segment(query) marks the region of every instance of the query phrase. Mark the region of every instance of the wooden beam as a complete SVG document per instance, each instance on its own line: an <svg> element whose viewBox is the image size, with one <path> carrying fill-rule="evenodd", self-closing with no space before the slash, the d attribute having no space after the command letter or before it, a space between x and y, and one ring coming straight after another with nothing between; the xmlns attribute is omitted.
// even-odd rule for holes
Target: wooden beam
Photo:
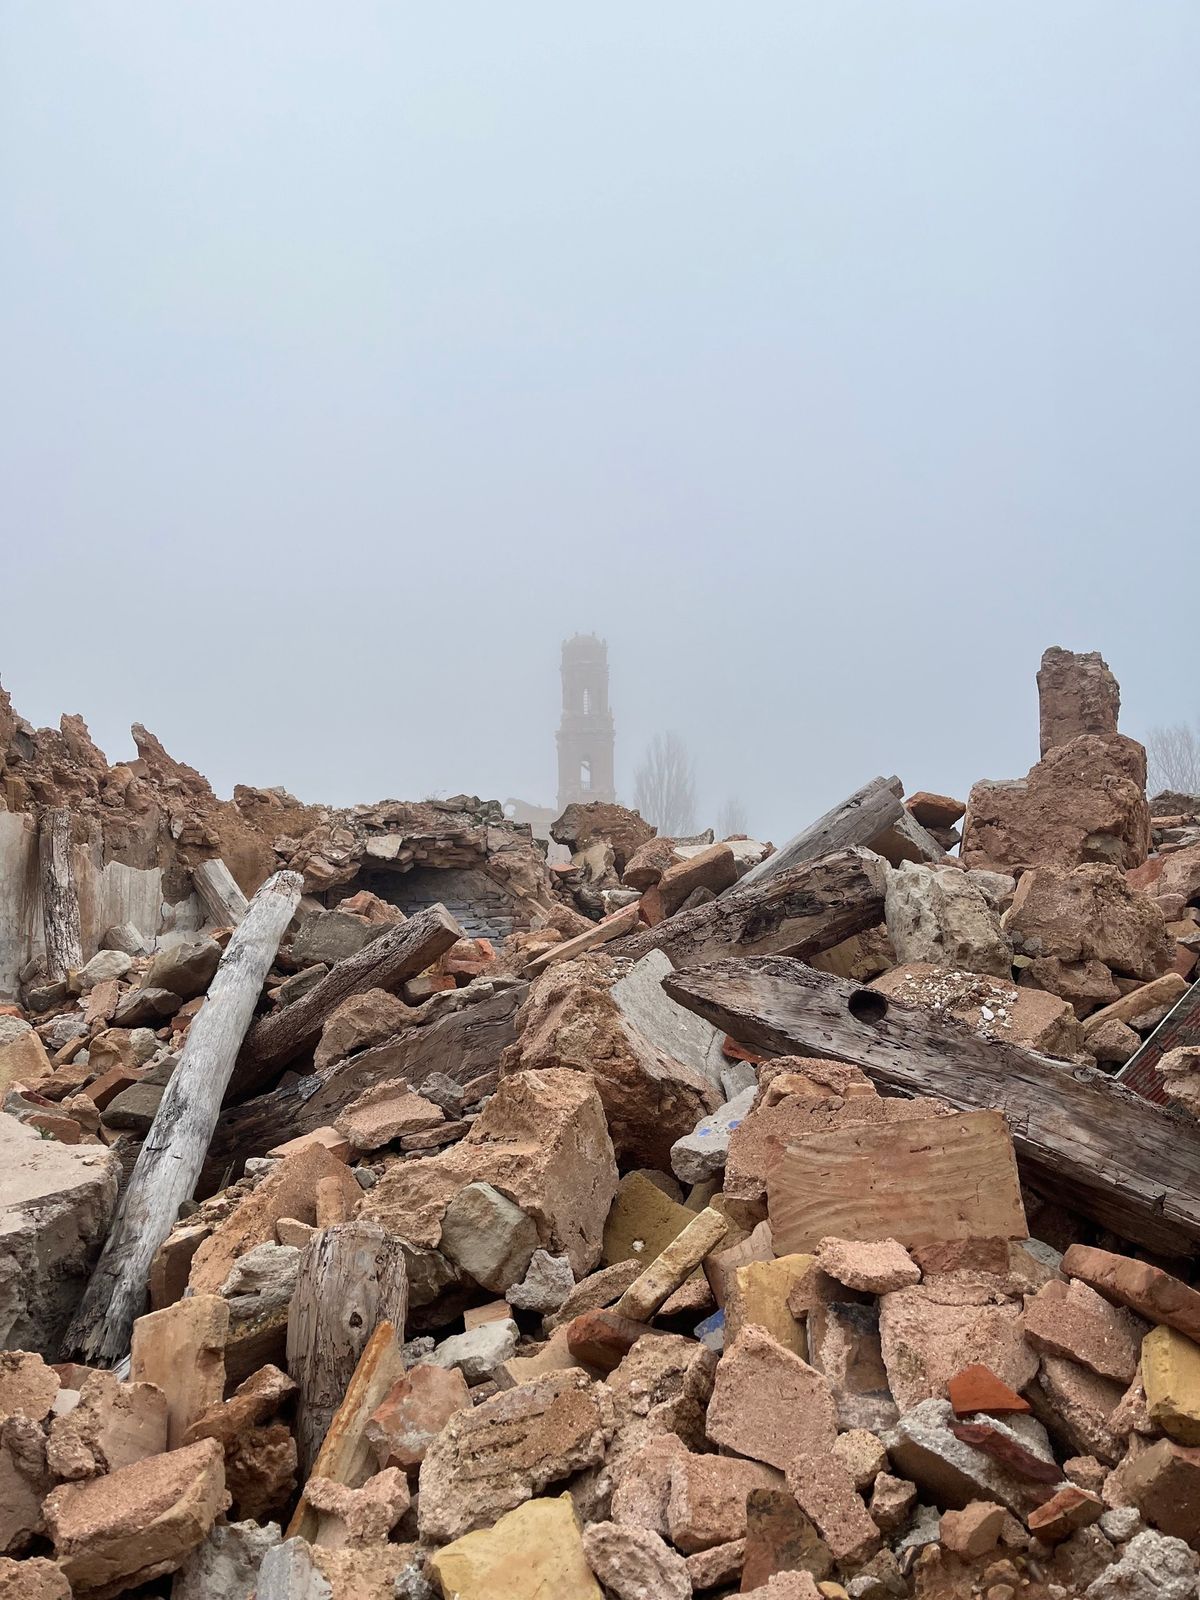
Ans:
<svg viewBox="0 0 1200 1600"><path fill-rule="evenodd" d="M732 895L756 884L760 885L784 871L851 846L870 846L874 840L901 819L903 786L899 778L879 776L872 780L786 843L772 855L750 869L726 895Z"/></svg>
<svg viewBox="0 0 1200 1600"><path fill-rule="evenodd" d="M298 1384L296 1435L301 1469L307 1478L368 1340L382 1320L391 1323L402 1341L407 1311L407 1275L401 1243L368 1218L328 1227L315 1235L304 1248L296 1288L289 1306L287 1337L287 1369Z"/></svg>
<svg viewBox="0 0 1200 1600"><path fill-rule="evenodd" d="M42 812L40 817L38 837L43 933L49 978L57 980L84 964L79 900L71 856L71 813L67 806Z"/></svg>
<svg viewBox="0 0 1200 1600"><path fill-rule="evenodd" d="M435 904L387 931L354 954L339 961L321 981L289 1006L258 1021L248 1035L229 1088L230 1099L242 1097L265 1085L291 1061L315 1048L327 1017L346 999L374 987L395 992L404 982L429 966L463 935L463 930L443 905Z"/></svg>
<svg viewBox="0 0 1200 1600"><path fill-rule="evenodd" d="M883 920L886 870L883 859L864 849L850 848L794 867L746 889L743 882L718 899L669 918L622 941L613 952L637 958L655 949L664 951L676 968L687 968L731 956L782 954L810 957Z"/></svg>
<svg viewBox="0 0 1200 1600"><path fill-rule="evenodd" d="M186 1041L119 1202L113 1225L77 1312L64 1337L64 1359L76 1358L89 1365L112 1366L128 1352L132 1324L144 1308L152 1259L178 1218L181 1204L191 1199L216 1125L225 1088L281 938L299 903L303 879L295 872L278 872L259 889L225 950L203 1006L189 1028Z"/></svg>
<svg viewBox="0 0 1200 1600"><path fill-rule="evenodd" d="M986 1040L965 1026L904 1006L878 992L814 971L795 959L768 957L720 962L708 967L667 974L662 985L670 997L761 1053L833 1057L859 1066L877 1083L904 1094L938 1096L961 1110L998 1109L1007 1117L1019 1162L1040 1191L1133 1241L1167 1254L1191 1254L1200 1244L1200 1130L1191 1119L1146 1102L1095 1069L1069 1066L1007 1043Z"/></svg>
<svg viewBox="0 0 1200 1600"><path fill-rule="evenodd" d="M1167 1104L1167 1097L1156 1069L1165 1054L1176 1047L1200 1045L1200 979L1197 979L1183 995L1117 1074L1117 1080L1136 1093L1155 1103Z"/></svg>
<svg viewBox="0 0 1200 1600"><path fill-rule="evenodd" d="M236 882L224 861L218 857L199 863L191 869L193 884L200 900L215 927L236 927L245 914L249 902Z"/></svg>
<svg viewBox="0 0 1200 1600"><path fill-rule="evenodd" d="M383 1082L405 1083L416 1089L432 1072L442 1072L458 1083L467 1083L498 1066L501 1053L515 1038L515 1016L529 989L525 983L498 986L493 993L451 1010L440 1011L428 1022L407 1026L390 1040L224 1110L212 1144L211 1159L218 1167L248 1155L260 1155L279 1143L329 1124L365 1090Z"/></svg>

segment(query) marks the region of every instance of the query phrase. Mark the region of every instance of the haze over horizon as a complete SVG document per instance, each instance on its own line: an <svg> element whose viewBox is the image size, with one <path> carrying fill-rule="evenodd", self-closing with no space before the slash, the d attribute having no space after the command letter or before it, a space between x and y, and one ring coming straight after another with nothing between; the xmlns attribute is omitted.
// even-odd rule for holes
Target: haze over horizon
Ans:
<svg viewBox="0 0 1200 1600"><path fill-rule="evenodd" d="M554 803L559 641L592 630L608 639L620 798L632 803L635 764L655 731L677 729L697 759L702 825L736 794L754 832L780 841L877 772L961 796L975 779L1021 776L1037 757L1036 665L1046 645L1102 651L1122 686L1124 732L1198 718L1194 649L1200 499L1197 281L1200 13L1191 5L878 3L577 9L287 4L190 8L95 0L88 4L0 5L0 470L6 529L0 678L20 713L41 726L78 711L112 760L131 754L135 719L227 795L241 781L336 804L464 791Z"/></svg>

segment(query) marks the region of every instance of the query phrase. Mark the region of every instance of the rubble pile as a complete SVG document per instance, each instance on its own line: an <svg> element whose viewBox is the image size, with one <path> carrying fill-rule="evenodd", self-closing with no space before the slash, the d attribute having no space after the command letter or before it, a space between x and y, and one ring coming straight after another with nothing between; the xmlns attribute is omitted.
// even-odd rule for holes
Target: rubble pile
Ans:
<svg viewBox="0 0 1200 1600"><path fill-rule="evenodd" d="M670 840L615 803L572 804L551 829L571 860L553 868L527 830L473 797L335 810L240 787L229 803L136 727L137 761L112 768L76 717L40 733L0 706L0 1599L398 1600L891 1600L1117 1600L1200 1595L1200 1289L1191 1287L1200 1229L1200 796L1145 797L1145 752L1117 730L1119 689L1101 657L1048 650L1039 671L1041 759L1023 780L976 783L966 804L880 776L780 848L746 838Z"/></svg>

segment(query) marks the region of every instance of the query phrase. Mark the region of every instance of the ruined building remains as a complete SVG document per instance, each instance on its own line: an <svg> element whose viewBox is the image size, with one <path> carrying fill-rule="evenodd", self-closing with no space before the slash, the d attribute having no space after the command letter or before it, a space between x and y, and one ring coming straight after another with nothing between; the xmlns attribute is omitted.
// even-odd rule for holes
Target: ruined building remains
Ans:
<svg viewBox="0 0 1200 1600"><path fill-rule="evenodd" d="M614 801L614 726L608 698L607 643L596 636L576 634L562 645L562 717L557 735L558 755L558 807L560 812L573 802Z"/></svg>

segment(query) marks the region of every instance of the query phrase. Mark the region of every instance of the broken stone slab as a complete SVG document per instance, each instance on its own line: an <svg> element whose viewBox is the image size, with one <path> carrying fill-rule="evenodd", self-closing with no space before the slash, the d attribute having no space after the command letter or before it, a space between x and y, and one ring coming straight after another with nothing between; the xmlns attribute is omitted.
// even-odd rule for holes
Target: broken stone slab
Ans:
<svg viewBox="0 0 1200 1600"><path fill-rule="evenodd" d="M804 1322L793 1315L788 1303L790 1293L812 1270L816 1258L806 1255L795 1255L745 1263L735 1267L725 1280L724 1309L725 1315L724 1328L727 1347L736 1340L742 1328L756 1324L784 1347L803 1359L807 1359L809 1352Z"/></svg>
<svg viewBox="0 0 1200 1600"><path fill-rule="evenodd" d="M783 1470L797 1454L828 1452L837 1440L837 1413L831 1390L823 1375L756 1325L749 1324L727 1346L719 1362L707 1415L707 1437L719 1447Z"/></svg>
<svg viewBox="0 0 1200 1600"><path fill-rule="evenodd" d="M1152 1323L1165 1323L1200 1343L1200 1293L1161 1268L1150 1263L1088 1246L1072 1244L1063 1257L1062 1270L1069 1277L1085 1283L1107 1299L1138 1313Z"/></svg>
<svg viewBox="0 0 1200 1600"><path fill-rule="evenodd" d="M162 1310L144 1315L133 1324L130 1369L132 1380L154 1385L166 1396L168 1416L168 1450L181 1445L189 1427L211 1406L220 1401L226 1383L225 1350L230 1324L229 1304L217 1295L202 1294L178 1301Z"/></svg>
<svg viewBox="0 0 1200 1600"><path fill-rule="evenodd" d="M14 1085L31 1085L53 1072L52 1064L41 1039L32 1031L17 1032L6 1044L0 1044L0 1092Z"/></svg>
<svg viewBox="0 0 1200 1600"><path fill-rule="evenodd" d="M0 1114L0 1346L35 1351L56 1358L62 1334L79 1301L114 1214L121 1163L115 1154L97 1145L70 1146L39 1137L38 1133L7 1114Z"/></svg>
<svg viewBox="0 0 1200 1600"><path fill-rule="evenodd" d="M922 1273L905 1248L894 1239L862 1241L826 1237L820 1241L816 1253L817 1264L823 1272L848 1288L879 1296L919 1283Z"/></svg>
<svg viewBox="0 0 1200 1600"><path fill-rule="evenodd" d="M762 1464L730 1456L684 1453L675 1457L671 1466L666 1516L671 1543L686 1555L744 1538L747 1531L747 1498L752 1489L778 1489L784 1486L781 1473Z"/></svg>
<svg viewBox="0 0 1200 1600"><path fill-rule="evenodd" d="M656 1600L692 1600L693 1586L686 1561L652 1530L625 1526L609 1521L599 1521L586 1526L582 1535L584 1552L592 1571L615 1600L644 1600L651 1595Z"/></svg>
<svg viewBox="0 0 1200 1600"><path fill-rule="evenodd" d="M1020 1301L984 1286L971 1285L968 1274L946 1276L884 1295L880 1304L880 1339L890 1389L903 1413L923 1401L946 1396L950 1381L966 1360L983 1363L1012 1389L1020 1391L1036 1376L1038 1356L1025 1342L1026 1329Z"/></svg>
<svg viewBox="0 0 1200 1600"><path fill-rule="evenodd" d="M444 1368L457 1368L469 1384L481 1383L491 1379L502 1364L515 1354L519 1340L519 1331L515 1322L508 1320L492 1320L461 1334L444 1339L426 1359L432 1365Z"/></svg>
<svg viewBox="0 0 1200 1600"><path fill-rule="evenodd" d="M103 1477L54 1489L45 1502L46 1520L61 1569L75 1592L101 1597L116 1594L177 1570L207 1537L218 1515L227 1507L221 1447L213 1440L144 1459Z"/></svg>
<svg viewBox="0 0 1200 1600"><path fill-rule="evenodd" d="M373 1449L380 1468L395 1466L408 1470L418 1468L429 1447L451 1417L472 1404L467 1383L461 1370L426 1363L414 1366L399 1379L367 1420L365 1434Z"/></svg>
<svg viewBox="0 0 1200 1600"><path fill-rule="evenodd" d="M534 1250L524 1277L519 1283L514 1283L506 1292L506 1298L511 1305L519 1309L552 1314L561 1308L575 1286L575 1280L569 1260L565 1255L555 1256L539 1248Z"/></svg>
<svg viewBox="0 0 1200 1600"><path fill-rule="evenodd" d="M609 1266L628 1261L638 1261L642 1267L657 1256L693 1219L694 1215L678 1200L666 1192L662 1184L652 1181L655 1175L640 1170L626 1173L619 1181L610 1211L605 1221L603 1239L603 1259Z"/></svg>
<svg viewBox="0 0 1200 1600"><path fill-rule="evenodd" d="M702 1021L698 1029L689 1025L689 1015L663 994L659 981L671 964L656 952L654 961L644 956L627 977L615 982L602 958L560 964L532 985L517 1018L518 1037L502 1056L502 1077L518 1071L567 1069L588 1074L597 1085L618 1159L663 1170L669 1169L671 1145L721 1104L715 1030ZM710 1048L714 1057L713 1078L704 1070ZM674 1054L679 1047L690 1059Z"/></svg>
<svg viewBox="0 0 1200 1600"><path fill-rule="evenodd" d="M60 1388L59 1374L35 1352L3 1349L0 1353L0 1421L11 1415L23 1416L36 1423L41 1423L49 1416Z"/></svg>
<svg viewBox="0 0 1200 1600"><path fill-rule="evenodd" d="M429 1448L420 1467L419 1524L422 1538L443 1543L494 1523L498 1514L513 1509L551 1485L601 1461L614 1431L613 1396L606 1386L594 1383L584 1372L574 1369L555 1372L500 1393L470 1410L454 1413Z"/></svg>
<svg viewBox="0 0 1200 1600"><path fill-rule="evenodd" d="M944 1509L961 1509L973 1500L994 1500L1019 1517L1039 1501L1038 1484L1013 1472L994 1457L955 1437L953 1409L947 1400L927 1399L905 1414L884 1437L893 1472L908 1479ZM1004 1422L994 1418L990 1426L1001 1436L1054 1469L1054 1457L1044 1428L1031 1417L1014 1417Z"/></svg>
<svg viewBox="0 0 1200 1600"><path fill-rule="evenodd" d="M731 1135L751 1109L757 1094L757 1084L743 1090L710 1115L701 1119L693 1131L677 1140L671 1148L672 1170L682 1182L692 1184L703 1183L724 1171Z"/></svg>
<svg viewBox="0 0 1200 1600"><path fill-rule="evenodd" d="M603 1593L588 1564L573 1503L568 1493L556 1497L535 1499L507 1512L486 1529L465 1533L432 1555L429 1565L444 1594L459 1600L538 1600L559 1595L565 1600L603 1600Z"/></svg>
<svg viewBox="0 0 1200 1600"><path fill-rule="evenodd" d="M832 1553L807 1515L803 1512L789 1491L755 1488L748 1493L746 1505L747 1528L740 1571L743 1592L750 1591L769 1582L778 1572L804 1571L817 1581L830 1578L834 1565Z"/></svg>
<svg viewBox="0 0 1200 1600"><path fill-rule="evenodd" d="M1138 1453L1129 1453L1105 1485L1105 1499L1110 1499L1110 1490L1119 1484L1119 1503L1135 1505L1147 1523L1161 1532L1193 1545L1200 1536L1200 1450L1178 1444L1166 1437Z"/></svg>
<svg viewBox="0 0 1200 1600"><path fill-rule="evenodd" d="M888 869L885 908L887 929L899 964L923 962L956 970L988 974L1006 979L1011 977L1013 949L1001 926L1000 918L980 888L959 867L938 869L912 862L902 862L898 868Z"/></svg>
<svg viewBox="0 0 1200 1600"><path fill-rule="evenodd" d="M1188 1445L1200 1445L1200 1347L1175 1329L1161 1325L1150 1330L1143 1341L1140 1367L1150 1419L1175 1441Z"/></svg>
<svg viewBox="0 0 1200 1600"><path fill-rule="evenodd" d="M1146 1323L1130 1311L1114 1307L1088 1285L1076 1279L1066 1282L1054 1279L1025 1301L1025 1337L1034 1350L1071 1359L1104 1377L1129 1384L1137 1374L1143 1338L1148 1331Z"/></svg>
<svg viewBox="0 0 1200 1600"><path fill-rule="evenodd" d="M354 1053L385 1041L407 1024L413 1016L413 1009L387 990L374 988L350 996L333 1011L323 1025L320 1040L314 1053L314 1069L318 1072Z"/></svg>
<svg viewBox="0 0 1200 1600"><path fill-rule="evenodd" d="M443 1214L439 1249L465 1273L493 1293L502 1294L523 1280L539 1242L536 1224L512 1201L489 1183L467 1184L451 1201Z"/></svg>
<svg viewBox="0 0 1200 1600"><path fill-rule="evenodd" d="M280 1541L280 1526L273 1521L261 1526L250 1520L215 1525L208 1536L175 1575L170 1600L247 1600L254 1594L256 1581L263 1559Z"/></svg>
<svg viewBox="0 0 1200 1600"><path fill-rule="evenodd" d="M168 1449L168 1401L157 1385L141 1382L120 1383L112 1372L99 1370L88 1373L78 1392L78 1401L68 1414L56 1416L50 1424L46 1463L57 1479L69 1481L98 1477Z"/></svg>
<svg viewBox="0 0 1200 1600"><path fill-rule="evenodd" d="M1092 861L1105 862L1126 869L1141 866L1150 851L1150 819L1145 797L1146 752L1140 744L1119 734L1081 736L1051 749L1021 780L977 783L972 789L963 828L961 858L968 867L1015 869L1045 864L1069 868Z"/></svg>
<svg viewBox="0 0 1200 1600"><path fill-rule="evenodd" d="M787 1486L802 1510L811 1520L837 1563L858 1564L868 1559L882 1543L882 1535L870 1516L846 1468L830 1453L822 1455L798 1456L788 1465L786 1476Z"/></svg>
<svg viewBox="0 0 1200 1600"><path fill-rule="evenodd" d="M464 1138L441 1155L393 1165L361 1201L360 1215L374 1217L387 1231L418 1248L437 1249L442 1217L450 1200L470 1182L487 1182L511 1198L537 1225L539 1244L553 1253L566 1253L578 1278L590 1271L599 1261L604 1224L617 1187L617 1169L599 1095L590 1076L580 1072L547 1070L520 1073L504 1079Z"/></svg>
<svg viewBox="0 0 1200 1600"><path fill-rule="evenodd" d="M1034 1414L1065 1449L1079 1455L1089 1455L1110 1466L1118 1462L1124 1452L1124 1444L1117 1427L1117 1414L1126 1393L1121 1384L1105 1378L1066 1358L1044 1355L1041 1360L1036 1385L1029 1387L1028 1394Z"/></svg>

